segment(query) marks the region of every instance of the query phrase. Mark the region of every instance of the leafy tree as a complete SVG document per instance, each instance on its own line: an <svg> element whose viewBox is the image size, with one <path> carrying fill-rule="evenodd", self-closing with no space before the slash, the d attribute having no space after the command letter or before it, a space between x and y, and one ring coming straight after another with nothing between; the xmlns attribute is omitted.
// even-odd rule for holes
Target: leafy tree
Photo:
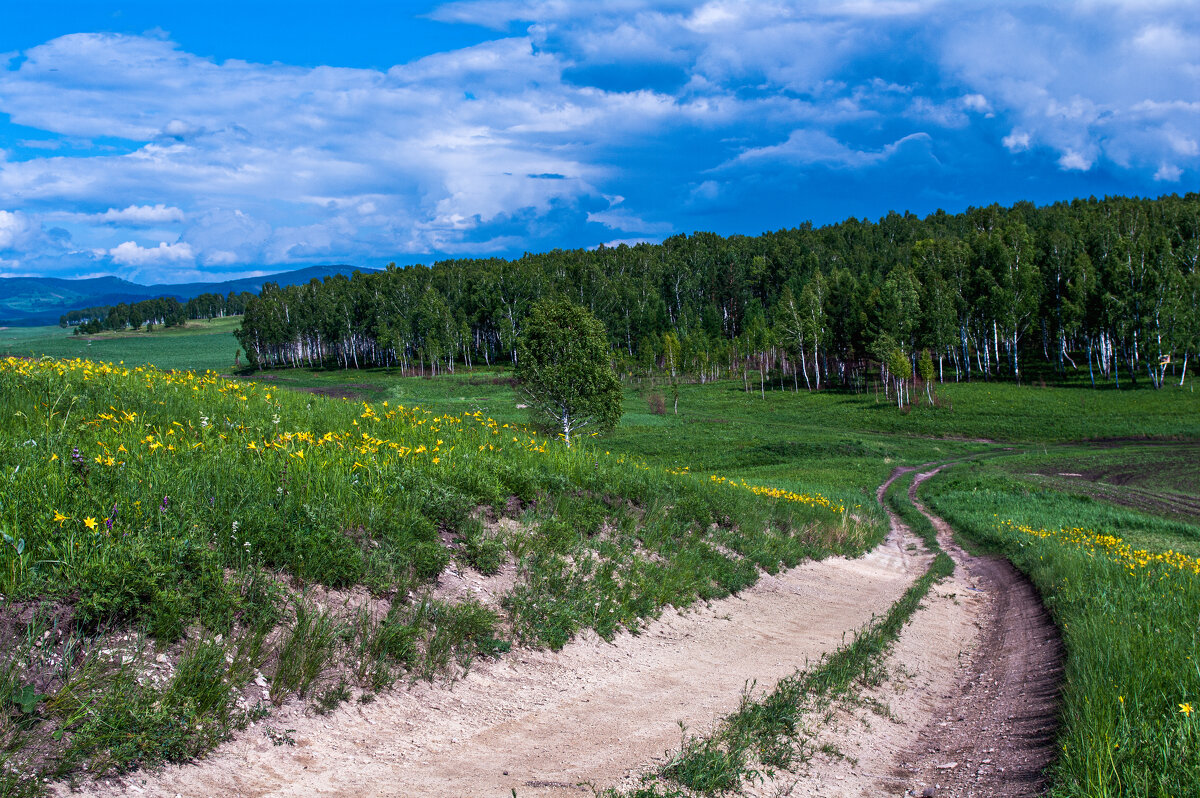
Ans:
<svg viewBox="0 0 1200 798"><path fill-rule="evenodd" d="M931 386L934 376L934 368L932 358L928 349L923 349L919 355L917 365L917 371L919 376L925 385L928 401L932 406L933 400L931 393Z"/></svg>
<svg viewBox="0 0 1200 798"><path fill-rule="evenodd" d="M517 343L516 377L529 398L535 423L556 430L570 447L572 434L586 426L598 432L611 430L620 418L622 393L620 384L611 366L608 335L603 325L586 309L565 300L546 300L532 304Z"/></svg>

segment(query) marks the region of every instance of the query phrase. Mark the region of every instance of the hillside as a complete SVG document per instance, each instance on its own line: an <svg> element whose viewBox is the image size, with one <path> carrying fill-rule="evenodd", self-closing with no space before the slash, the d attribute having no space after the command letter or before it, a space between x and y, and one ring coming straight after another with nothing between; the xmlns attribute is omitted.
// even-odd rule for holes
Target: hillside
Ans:
<svg viewBox="0 0 1200 798"><path fill-rule="evenodd" d="M272 282L282 286L299 285L333 275L350 275L357 271L374 271L346 265L318 265L280 273L222 281L170 284L141 285L113 276L79 279L39 277L0 278L0 325L25 326L56 324L63 313L85 307L135 302L156 297L174 297L182 302L205 293L223 294L260 291L265 283Z"/></svg>

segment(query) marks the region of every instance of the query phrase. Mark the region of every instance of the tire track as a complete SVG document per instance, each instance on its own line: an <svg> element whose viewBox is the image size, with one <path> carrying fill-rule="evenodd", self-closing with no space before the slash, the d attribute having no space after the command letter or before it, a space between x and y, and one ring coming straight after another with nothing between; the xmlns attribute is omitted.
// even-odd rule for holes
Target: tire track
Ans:
<svg viewBox="0 0 1200 798"><path fill-rule="evenodd" d="M1058 632L1031 582L1004 558L971 556L955 543L951 527L916 498L918 485L935 475L941 467L917 475L908 493L913 505L935 525L939 543L965 572L970 589L981 592L985 600L979 620L980 634L963 679L943 708L942 717L931 720L921 732L918 744L902 756L894 777L913 780L921 788L908 794L931 796L981 796L1013 798L1043 794L1047 787L1045 771L1053 759L1058 720L1063 652Z"/></svg>
<svg viewBox="0 0 1200 798"><path fill-rule="evenodd" d="M668 612L637 636L625 634L610 644L586 634L557 653L521 649L497 662L478 662L464 679L449 687L421 683L383 694L368 706L346 706L326 718L304 716L293 706L291 715L270 719L242 733L197 764L168 767L155 774L136 774L118 783L87 785L85 795L213 796L511 796L514 789L521 798L586 794L579 784L619 785L654 767L680 740L680 723L697 732L736 709L745 689L753 683L759 691L845 643L845 634L887 611L923 569L910 564L909 541L893 529L883 544L859 559L836 558L806 563L776 576L764 575L742 594L682 613ZM289 729L295 746L274 746L264 734L263 725Z"/></svg>

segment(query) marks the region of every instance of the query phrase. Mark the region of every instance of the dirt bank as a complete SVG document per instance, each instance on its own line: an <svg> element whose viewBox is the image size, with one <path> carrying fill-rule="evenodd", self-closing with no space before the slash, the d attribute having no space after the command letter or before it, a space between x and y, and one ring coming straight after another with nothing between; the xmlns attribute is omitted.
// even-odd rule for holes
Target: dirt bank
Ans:
<svg viewBox="0 0 1200 798"><path fill-rule="evenodd" d="M837 558L803 565L775 577L766 576L742 594L687 613L669 613L638 636L624 635L611 644L587 636L559 652L519 651L498 662L478 663L466 678L451 686L417 685L381 696L371 705L347 707L325 718L294 715L259 723L197 764L171 767L157 774L135 774L122 784L90 785L87 795L230 796L511 796L583 795L582 782L608 787L649 769L680 741L680 722L698 732L735 708L748 682L764 688L843 643L845 634L887 610L924 567L905 551L912 542L894 529L884 544L860 559ZM274 746L263 727L288 730L296 745Z"/></svg>

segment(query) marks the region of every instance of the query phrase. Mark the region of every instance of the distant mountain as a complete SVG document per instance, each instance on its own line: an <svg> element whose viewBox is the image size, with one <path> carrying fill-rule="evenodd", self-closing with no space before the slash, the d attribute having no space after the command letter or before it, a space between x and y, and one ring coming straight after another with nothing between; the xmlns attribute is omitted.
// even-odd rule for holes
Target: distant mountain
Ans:
<svg viewBox="0 0 1200 798"><path fill-rule="evenodd" d="M259 292L265 283L274 282L281 286L296 285L338 274L350 276L355 271L371 272L375 270L343 265L319 265L275 274L217 282L142 285L111 276L81 279L23 277L17 278L0 278L0 325L15 326L30 326L56 324L61 316L69 311L89 307L134 302L157 297L175 297L182 302L204 293Z"/></svg>

